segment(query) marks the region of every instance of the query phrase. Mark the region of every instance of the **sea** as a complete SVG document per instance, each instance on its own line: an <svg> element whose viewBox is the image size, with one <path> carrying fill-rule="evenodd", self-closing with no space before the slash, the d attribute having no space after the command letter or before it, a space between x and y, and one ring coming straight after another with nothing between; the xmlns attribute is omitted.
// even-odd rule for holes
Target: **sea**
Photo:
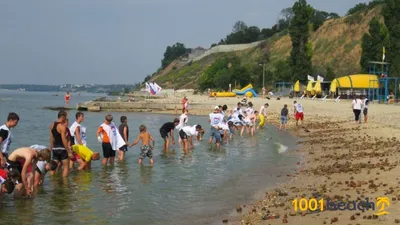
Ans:
<svg viewBox="0 0 400 225"><path fill-rule="evenodd" d="M199 124L207 129L202 142L195 141L195 148L191 154L185 155L179 145L172 146L171 152L165 154L162 150L163 143L158 130L166 122L172 121L177 115L125 112L108 112L113 115L115 124L119 125L120 116L127 115L130 132L130 141L134 141L139 132L138 127L142 124L146 125L149 132L156 138L156 145L153 154L155 163L152 167L145 158L143 166L137 163L140 151L140 145L128 149L124 163L116 161L114 166L103 167L99 161L92 162L92 170L85 172L73 171L67 181L56 175L52 177L48 174L37 195L31 198L13 199L13 195L6 195L1 204L0 213L0 223L9 225L20 224L136 224L159 225L209 224L222 224L222 220L234 210L237 205L253 202L257 193L285 181L286 174L293 172L298 158L287 153L295 147L296 139L288 133L278 131L276 127L268 125L253 137L246 136L242 137L235 135L232 142L222 146L219 151L207 143L209 126L206 116L189 116L189 125ZM62 93L31 92L0 90L0 123L5 122L9 112L16 112L20 118L19 124L12 131L14 137L11 146L12 150L36 144L49 146L49 125L57 119L57 111L46 110L41 107L65 106ZM102 154L101 146L96 140L96 130L103 121L107 112L83 112L85 117L83 125L87 127L87 139L89 148ZM83 93L79 94L72 93L70 106L75 107L77 103L91 100L103 95ZM74 122L75 109L68 112L70 123Z"/></svg>

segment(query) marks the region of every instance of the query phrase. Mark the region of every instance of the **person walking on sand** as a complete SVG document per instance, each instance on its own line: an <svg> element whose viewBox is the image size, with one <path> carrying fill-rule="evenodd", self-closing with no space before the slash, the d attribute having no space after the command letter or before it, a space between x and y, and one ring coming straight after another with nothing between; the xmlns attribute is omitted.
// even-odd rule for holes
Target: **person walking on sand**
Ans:
<svg viewBox="0 0 400 225"><path fill-rule="evenodd" d="M286 130L288 118L289 118L289 111L287 107L287 104L285 104L281 111L281 115L280 120L281 121L279 130L281 131L282 129L283 126L284 130Z"/></svg>
<svg viewBox="0 0 400 225"><path fill-rule="evenodd" d="M119 127L119 131L120 135L122 135L123 138L127 144L123 146L119 149L118 158L119 161L123 161L125 158L125 154L128 150L128 146L127 146L129 138L129 132L128 121L126 116L121 116L120 119L121 123Z"/></svg>
<svg viewBox="0 0 400 225"><path fill-rule="evenodd" d="M357 96L354 96L354 98L352 102L352 107L355 118L355 122L357 123L361 123L360 116L362 108L363 103L362 102Z"/></svg>
<svg viewBox="0 0 400 225"><path fill-rule="evenodd" d="M297 103L297 101L292 102L294 103L294 113L296 121L296 126L298 126L298 121L301 120L301 125L303 125L304 115L303 111L303 107L301 103Z"/></svg>
<svg viewBox="0 0 400 225"><path fill-rule="evenodd" d="M363 108L364 122L367 123L368 117L368 113L369 101L367 97L365 96L363 96Z"/></svg>
<svg viewBox="0 0 400 225"><path fill-rule="evenodd" d="M0 169L5 168L6 168L6 162L9 152L10 147L12 142L13 136L10 129L16 127L19 121L19 117L16 113L12 112L8 114L7 121L4 125L0 126L0 151L1 149L0 158Z"/></svg>
<svg viewBox="0 0 400 225"><path fill-rule="evenodd" d="M140 156L138 162L140 164L142 164L143 159L146 157L148 157L151 165L153 165L154 164L152 151L153 151L155 144L155 140L150 133L147 132L147 129L145 125L141 125L139 128L140 133L135 142L130 145L130 147L134 146L140 142L138 141L142 141L141 151ZM152 145L150 144L150 140L152 141Z"/></svg>

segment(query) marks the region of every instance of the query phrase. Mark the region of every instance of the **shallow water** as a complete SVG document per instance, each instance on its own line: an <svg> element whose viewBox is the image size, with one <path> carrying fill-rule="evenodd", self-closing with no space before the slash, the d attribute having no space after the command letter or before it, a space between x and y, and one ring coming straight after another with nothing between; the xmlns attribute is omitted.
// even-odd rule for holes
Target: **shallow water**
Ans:
<svg viewBox="0 0 400 225"><path fill-rule="evenodd" d="M154 153L155 166L150 167L146 159L143 166L138 166L137 159L140 151L138 147L130 148L124 163L116 163L114 167L103 168L98 161L92 163L92 172L73 172L67 181L60 178L47 176L43 187L34 199L13 200L11 196L6 196L0 211L0 222L6 224L153 224L157 225L202 224L211 224L230 212L238 204L250 201L256 192L279 181L277 175L286 173L294 167L296 158L278 153L282 146L293 146L295 139L286 133L279 133L274 127L269 126L255 137L234 137L234 141L217 150L209 146L206 141L196 142L193 153L185 156L177 144L171 153L163 154L161 150L163 143L157 129L164 123L173 120L174 116L139 113L112 113L118 126L120 115L127 115L130 129L130 141L136 138L139 124L145 124L156 139L156 147ZM57 112L39 109L43 106L63 106L63 96L51 96L55 93L40 93L0 91L0 119L5 120L8 112L14 111L18 113L21 119L19 125L13 130L14 138L11 149L34 144L48 144L48 126L57 118ZM86 112L84 124L87 128L88 145L92 150L101 152L101 146L97 142L95 134L98 125L102 123L105 113L94 113ZM189 116L189 124L200 124L208 128L207 117ZM94 95L73 96L69 105L73 106L78 102L93 99ZM71 111L69 118L72 124L74 111Z"/></svg>

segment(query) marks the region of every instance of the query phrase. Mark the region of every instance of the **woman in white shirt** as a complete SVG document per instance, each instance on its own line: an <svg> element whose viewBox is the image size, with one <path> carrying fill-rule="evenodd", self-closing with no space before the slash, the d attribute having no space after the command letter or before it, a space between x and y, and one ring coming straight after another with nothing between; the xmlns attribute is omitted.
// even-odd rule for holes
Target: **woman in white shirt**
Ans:
<svg viewBox="0 0 400 225"><path fill-rule="evenodd" d="M363 102L362 104L362 100L355 96L352 102L352 107L355 118L355 122L357 123L362 121L360 121L360 116L362 108Z"/></svg>

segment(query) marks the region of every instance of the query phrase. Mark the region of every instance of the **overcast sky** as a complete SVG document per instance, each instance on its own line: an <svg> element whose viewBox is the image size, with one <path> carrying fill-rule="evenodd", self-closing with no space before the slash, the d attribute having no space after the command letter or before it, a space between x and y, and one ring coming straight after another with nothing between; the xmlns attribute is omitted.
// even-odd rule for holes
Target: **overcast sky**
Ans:
<svg viewBox="0 0 400 225"><path fill-rule="evenodd" d="M233 24L238 20L242 20L248 25L255 25L261 28L271 27L276 21L280 10L293 5L294 0L34 0L0 0L0 84L25 83L37 84L90 83L101 84L132 83L140 81L148 74L152 74L160 65L166 47L180 41L188 47L202 46L207 48L231 32ZM349 8L362 1L354 0L308 0L314 8L344 15Z"/></svg>

